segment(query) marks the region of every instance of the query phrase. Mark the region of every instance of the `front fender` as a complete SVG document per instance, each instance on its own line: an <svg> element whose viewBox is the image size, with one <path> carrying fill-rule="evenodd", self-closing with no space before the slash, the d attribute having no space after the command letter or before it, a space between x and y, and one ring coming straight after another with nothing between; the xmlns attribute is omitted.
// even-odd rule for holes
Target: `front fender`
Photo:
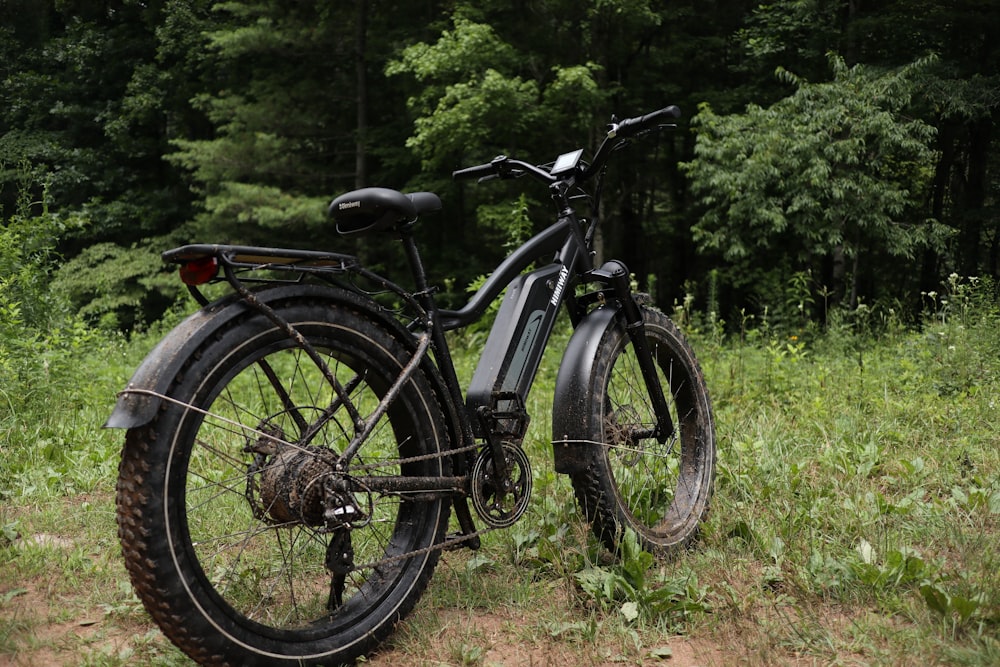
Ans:
<svg viewBox="0 0 1000 667"><path fill-rule="evenodd" d="M584 470L594 447L589 441L587 400L593 369L605 332L619 321L619 309L608 304L587 314L577 326L568 343L558 370L554 395L552 421L555 471L559 473L571 474Z"/></svg>
<svg viewBox="0 0 1000 667"><path fill-rule="evenodd" d="M166 335L147 356L136 371L126 387L118 396L116 404L104 428L134 428L150 422L155 416L162 402L160 395L165 394L189 357L211 336L252 307L234 293L208 305L191 315ZM360 309L398 333L405 330L394 320L378 312L378 305L359 294L341 289L317 285L297 284L267 288L255 295L266 304L272 304L289 298L312 297ZM413 339L402 332L402 340Z"/></svg>

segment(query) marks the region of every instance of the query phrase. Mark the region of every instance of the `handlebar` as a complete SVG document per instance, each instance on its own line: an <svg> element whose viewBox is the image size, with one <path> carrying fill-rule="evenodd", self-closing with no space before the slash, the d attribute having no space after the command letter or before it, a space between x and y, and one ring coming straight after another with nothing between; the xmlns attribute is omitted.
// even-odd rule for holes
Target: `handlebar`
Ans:
<svg viewBox="0 0 1000 667"><path fill-rule="evenodd" d="M681 115L681 111L676 105L671 105L662 109L650 113L640 117L626 119L616 124L612 124L611 130L609 132L609 137L617 136L621 138L627 138L633 136L649 129L663 121L668 119L678 119Z"/></svg>
<svg viewBox="0 0 1000 667"><path fill-rule="evenodd" d="M602 166L613 149L626 140L650 130L666 121L681 117L681 111L677 106L671 105L642 116L612 122L605 138L594 157L594 161L580 172L581 180L589 178ZM458 181L477 179L481 182L495 178L511 178L526 175L531 175L544 182L551 184L563 177L553 176L548 169L508 157L504 155L499 155L489 162L457 170L452 173L453 180Z"/></svg>
<svg viewBox="0 0 1000 667"><path fill-rule="evenodd" d="M487 178L496 175L496 171L493 162L489 163L478 165L453 171L452 178L456 181Z"/></svg>
<svg viewBox="0 0 1000 667"><path fill-rule="evenodd" d="M453 172L452 176L454 180L469 180L477 178L482 181L494 178L514 178L529 174L534 176L540 180L551 183L557 180L545 169L526 162L508 157L500 154L488 163L461 169Z"/></svg>

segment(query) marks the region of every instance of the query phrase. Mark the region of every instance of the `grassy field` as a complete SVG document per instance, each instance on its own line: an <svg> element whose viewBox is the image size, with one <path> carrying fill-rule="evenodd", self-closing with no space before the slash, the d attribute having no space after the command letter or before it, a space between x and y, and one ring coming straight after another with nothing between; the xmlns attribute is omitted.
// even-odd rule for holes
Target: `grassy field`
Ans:
<svg viewBox="0 0 1000 667"><path fill-rule="evenodd" d="M712 512L695 547L663 563L633 548L616 562L598 548L580 519L567 481L552 472L548 409L557 356L548 357L528 406L534 418L527 443L535 465L535 491L528 514L514 527L487 535L482 551L445 553L428 593L372 664L483 665L695 664L1000 665L1000 424L996 418L1000 372L1000 319L990 291L956 279L946 298L928 294L927 316L921 327L902 327L891 311L865 308L835 319L824 333L748 320L739 334L723 335L718 323L680 310L675 315L694 341L713 395L720 458ZM100 429L115 395L159 334L155 331L132 339L98 340L82 333L28 365L8 355L0 395L0 665L188 665L154 628L131 590L118 549L112 499L122 433ZM465 374L473 363L468 352L460 355Z"/></svg>

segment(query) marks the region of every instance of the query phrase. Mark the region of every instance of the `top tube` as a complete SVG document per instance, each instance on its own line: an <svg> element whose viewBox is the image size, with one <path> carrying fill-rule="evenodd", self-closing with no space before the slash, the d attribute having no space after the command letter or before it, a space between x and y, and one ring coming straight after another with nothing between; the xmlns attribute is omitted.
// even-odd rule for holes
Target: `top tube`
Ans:
<svg viewBox="0 0 1000 667"><path fill-rule="evenodd" d="M438 310L442 326L446 331L468 325L481 317L489 305L511 281L541 255L554 253L560 250L567 238L571 219L561 218L556 224L550 226L530 239L516 250L500 264L464 307L458 310Z"/></svg>

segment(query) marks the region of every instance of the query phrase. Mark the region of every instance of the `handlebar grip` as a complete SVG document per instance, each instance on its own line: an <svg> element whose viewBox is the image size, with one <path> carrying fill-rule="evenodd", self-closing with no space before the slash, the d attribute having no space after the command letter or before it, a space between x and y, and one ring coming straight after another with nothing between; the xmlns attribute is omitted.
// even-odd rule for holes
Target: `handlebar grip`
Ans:
<svg viewBox="0 0 1000 667"><path fill-rule="evenodd" d="M452 176L453 180L457 181L464 180L470 180L478 178L482 178L496 175L496 166L492 163L487 163L453 171Z"/></svg>
<svg viewBox="0 0 1000 667"><path fill-rule="evenodd" d="M676 105L671 105L662 109L650 113L643 116L627 119L617 124L617 135L626 137L634 135L650 128L667 119L675 119L681 117L681 111Z"/></svg>

